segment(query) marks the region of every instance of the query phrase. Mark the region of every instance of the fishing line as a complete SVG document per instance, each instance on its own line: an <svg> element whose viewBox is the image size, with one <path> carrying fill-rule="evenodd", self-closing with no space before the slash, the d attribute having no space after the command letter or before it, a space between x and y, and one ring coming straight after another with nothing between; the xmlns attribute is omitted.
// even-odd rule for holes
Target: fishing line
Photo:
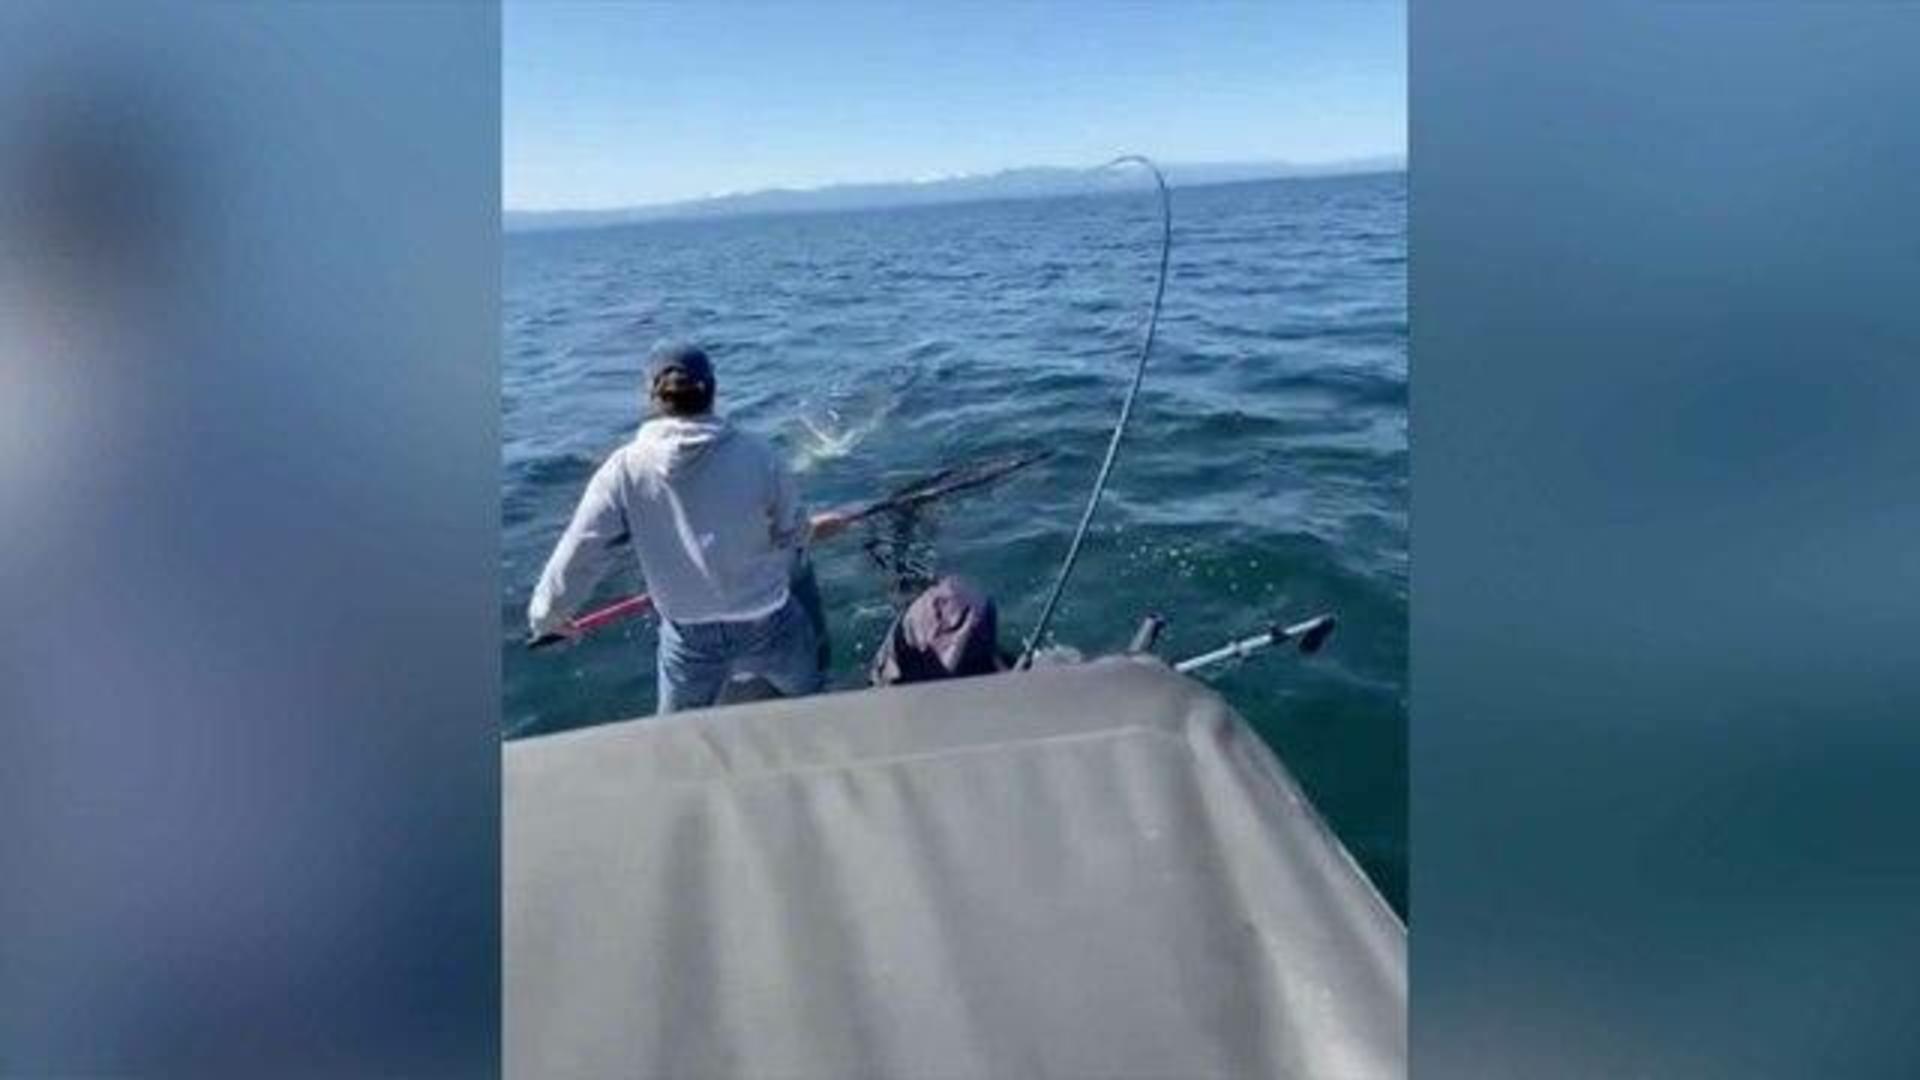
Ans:
<svg viewBox="0 0 1920 1080"><path fill-rule="evenodd" d="M1162 239L1157 284L1131 384L1125 397L1101 467L1066 556L1039 618L1015 666L1017 670L1030 667L1036 650L1043 639L1079 555L1096 509L1116 460L1119 447L1143 380L1147 361L1153 343L1165 288L1171 247L1171 212L1169 191L1162 173L1152 161L1142 155L1126 155L1100 166L1102 170L1129 163L1140 164L1152 173L1159 193L1162 215Z"/></svg>

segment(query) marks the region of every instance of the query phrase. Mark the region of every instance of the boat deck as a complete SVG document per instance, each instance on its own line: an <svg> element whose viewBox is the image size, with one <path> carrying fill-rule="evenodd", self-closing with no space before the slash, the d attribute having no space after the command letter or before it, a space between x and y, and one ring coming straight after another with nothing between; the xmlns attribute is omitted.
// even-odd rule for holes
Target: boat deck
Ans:
<svg viewBox="0 0 1920 1080"><path fill-rule="evenodd" d="M508 1076L1039 1076L1404 1077L1406 1069L1405 930L1265 745L1213 691L1152 661L1113 659L1074 667L744 705L515 741L504 748L504 1052Z"/></svg>

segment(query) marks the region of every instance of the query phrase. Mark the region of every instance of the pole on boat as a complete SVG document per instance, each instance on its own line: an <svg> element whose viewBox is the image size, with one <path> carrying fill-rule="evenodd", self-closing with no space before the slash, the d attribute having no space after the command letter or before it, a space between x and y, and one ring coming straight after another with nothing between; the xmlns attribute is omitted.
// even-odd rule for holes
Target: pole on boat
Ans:
<svg viewBox="0 0 1920 1080"><path fill-rule="evenodd" d="M1299 650L1304 654L1314 653L1322 646L1336 625L1335 616L1328 612L1288 626L1275 626L1266 632L1238 640L1208 652L1180 661L1173 665L1175 672L1191 673L1227 660L1244 657L1260 650L1290 641L1297 641Z"/></svg>

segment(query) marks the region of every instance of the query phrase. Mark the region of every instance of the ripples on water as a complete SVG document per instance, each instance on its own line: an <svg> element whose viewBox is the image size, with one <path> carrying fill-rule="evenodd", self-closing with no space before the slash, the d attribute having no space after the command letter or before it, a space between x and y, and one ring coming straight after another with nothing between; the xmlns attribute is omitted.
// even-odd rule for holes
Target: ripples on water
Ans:
<svg viewBox="0 0 1920 1080"><path fill-rule="evenodd" d="M561 653L527 654L518 647L530 587L592 469L639 421L643 354L660 337L703 342L718 366L723 410L780 442L815 507L857 501L941 464L1044 444L1056 456L1001 488L942 510L934 539L944 567L977 579L999 599L1009 645L1033 621L1068 541L1123 392L1153 284L1159 223L1154 198L1141 193L869 212L678 222L508 237L504 280L502 653L508 734L546 732L645 714L653 708L652 626L637 622ZM1407 488L1405 176L1396 175L1175 189L1175 246L1159 336L1119 465L1056 623L1056 637L1090 652L1121 647L1144 612L1168 617L1163 653L1188 656L1284 616L1334 609L1342 628L1311 662L1274 651L1211 677L1287 763L1396 907L1405 911ZM842 684L852 683L887 625L886 587L855 536L817 553ZM609 596L638 584L630 577L607 585Z"/></svg>

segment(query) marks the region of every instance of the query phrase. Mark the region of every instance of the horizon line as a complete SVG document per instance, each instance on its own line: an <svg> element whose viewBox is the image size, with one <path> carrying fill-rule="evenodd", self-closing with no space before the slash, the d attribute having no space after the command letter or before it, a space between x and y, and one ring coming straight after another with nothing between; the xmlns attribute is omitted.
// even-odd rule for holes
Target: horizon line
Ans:
<svg viewBox="0 0 1920 1080"><path fill-rule="evenodd" d="M808 194L846 187L873 186L926 186L963 180L989 178L1020 171L1095 171L1102 166L1028 164L1008 166L984 171L957 173L925 178L837 180L806 186L771 185L764 187L691 196L648 202L632 202L586 206L500 206L500 214L607 214L631 211L658 210L699 203L769 194ZM1407 154L1403 149L1317 160L1273 159L1230 159L1171 161L1160 165L1165 169L1204 167L1248 167L1263 166L1292 169L1321 169L1350 165L1371 165L1394 161L1402 169L1406 168Z"/></svg>

